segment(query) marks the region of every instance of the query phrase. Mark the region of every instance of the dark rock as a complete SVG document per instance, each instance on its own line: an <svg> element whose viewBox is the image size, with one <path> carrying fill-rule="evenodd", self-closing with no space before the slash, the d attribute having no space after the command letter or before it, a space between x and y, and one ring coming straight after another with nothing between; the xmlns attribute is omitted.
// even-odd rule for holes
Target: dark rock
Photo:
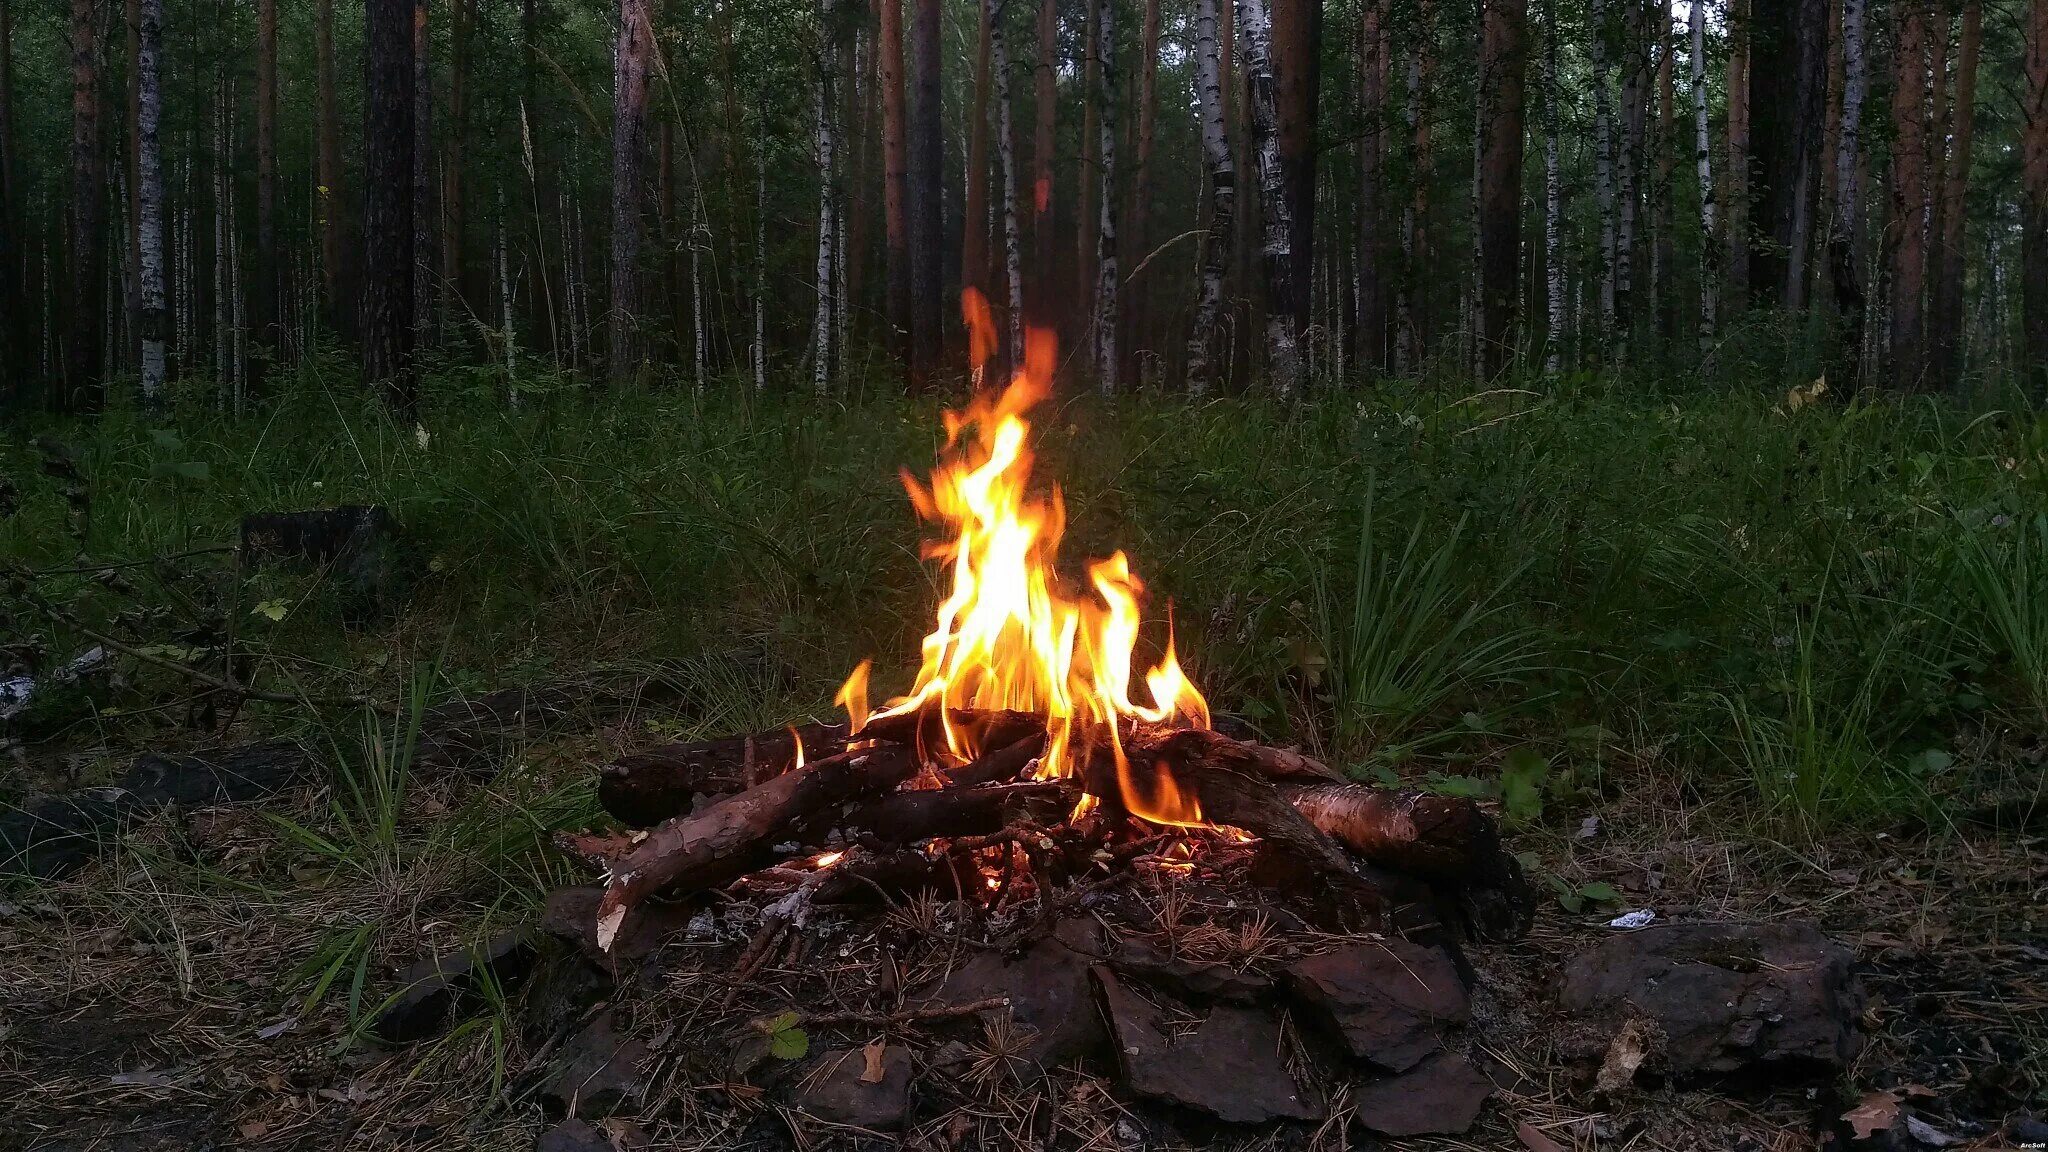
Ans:
<svg viewBox="0 0 2048 1152"><path fill-rule="evenodd" d="M991 952L978 953L924 998L927 1003L957 1005L999 996L1008 997L1014 1020L1034 1030L1038 1035L1017 1054L1043 1070L1055 1069L1097 1048L1106 1039L1102 1023L1096 1011L1088 974L1089 960L1054 938L1041 939L1013 960Z"/></svg>
<svg viewBox="0 0 2048 1152"><path fill-rule="evenodd" d="M1808 923L1748 925L1694 923L1659 926L1609 939L1572 960L1565 971L1561 1003L1594 1030L1584 1047L1601 1052L1632 1017L1647 1018L1661 1034L1652 1062L1675 1075L1726 1073L1761 1063L1846 1067L1859 1049L1863 991L1853 971L1854 955Z"/></svg>
<svg viewBox="0 0 2048 1152"><path fill-rule="evenodd" d="M569 1119L542 1133L536 1145L536 1152L613 1152L611 1141L606 1135L591 1125L579 1119Z"/></svg>
<svg viewBox="0 0 2048 1152"><path fill-rule="evenodd" d="M553 1064L553 1071L541 1088L541 1095L573 1117L605 1117L644 1095L643 1071L651 1053L644 1042L618 1032L611 1011L601 1012L566 1044Z"/></svg>
<svg viewBox="0 0 2048 1152"><path fill-rule="evenodd" d="M249 515L241 523L240 542L243 561L254 567L274 565L301 570L321 570L332 574L344 588L351 613L381 610L394 603L399 585L396 524L388 512L380 506L347 505L333 508Z"/></svg>
<svg viewBox="0 0 2048 1152"><path fill-rule="evenodd" d="M540 927L548 934L574 944L585 957L607 971L616 971L619 965L640 961L656 952L668 937L686 929L694 912L684 905L649 902L641 905L625 923L608 953L598 946L596 935L596 908L604 890L597 886L555 888L547 897Z"/></svg>
<svg viewBox="0 0 2048 1152"><path fill-rule="evenodd" d="M1442 950L1394 939L1381 943L1358 944L1296 962L1285 971L1293 994L1332 1024L1352 1055L1392 1072L1407 1071L1439 1048L1440 1029L1469 1019L1469 1000L1450 956Z"/></svg>
<svg viewBox="0 0 2048 1152"><path fill-rule="evenodd" d="M1218 1006L1193 1033L1174 1041L1161 1029L1162 1013L1127 990L1107 968L1093 969L1105 1016L1110 1020L1123 1084L1134 1093L1204 1112L1231 1123L1257 1123L1276 1118L1317 1119L1324 1114L1286 1069L1277 1018L1264 1010Z"/></svg>
<svg viewBox="0 0 2048 1152"><path fill-rule="evenodd" d="M521 1002L519 1015L523 1033L536 1045L548 1044L575 1028L592 1006L612 993L616 986L614 976L573 951L555 951L547 956L528 980Z"/></svg>
<svg viewBox="0 0 2048 1152"><path fill-rule="evenodd" d="M791 1100L795 1107L827 1123L875 1130L889 1130L900 1126L908 1110L912 1060L907 1048L888 1044L871 1059L866 1049L858 1048L826 1052Z"/></svg>
<svg viewBox="0 0 2048 1152"><path fill-rule="evenodd" d="M514 985L530 971L538 955L523 929L502 932L472 948L416 961L398 974L399 992L376 1017L369 1031L384 1043L409 1043L438 1032L458 1009L477 1004L486 975L503 987Z"/></svg>
<svg viewBox="0 0 2048 1152"><path fill-rule="evenodd" d="M1484 1103L1494 1090L1493 1082L1458 1055L1441 1052L1406 1073L1360 1086L1353 1096L1358 1120L1366 1127L1383 1135L1396 1137L1429 1134L1459 1134L1472 1127Z"/></svg>
<svg viewBox="0 0 2048 1152"><path fill-rule="evenodd" d="M1179 996L1200 1001L1219 1001L1242 1004L1254 1002L1271 988L1271 980L1257 973L1240 971L1225 964L1195 961L1172 955L1143 939L1129 938L1109 961L1112 968L1120 974L1157 985Z"/></svg>

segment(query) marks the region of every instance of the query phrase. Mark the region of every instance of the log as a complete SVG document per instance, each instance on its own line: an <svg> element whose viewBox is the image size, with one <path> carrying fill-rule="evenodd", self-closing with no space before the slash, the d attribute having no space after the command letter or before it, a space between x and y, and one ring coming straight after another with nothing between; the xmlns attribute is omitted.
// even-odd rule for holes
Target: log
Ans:
<svg viewBox="0 0 2048 1152"><path fill-rule="evenodd" d="M1031 761L1042 754L1046 736L1040 731L1011 744L983 754L975 760L948 774L950 784L966 787L1013 781Z"/></svg>
<svg viewBox="0 0 2048 1152"><path fill-rule="evenodd" d="M909 845L934 838L991 834L1006 826L1006 812L1018 802L1037 799L1060 801L1069 810L1080 795L1076 782L1060 780L977 787L960 787L894 792L857 807L836 825L851 838L854 833L867 833L886 844Z"/></svg>
<svg viewBox="0 0 2048 1152"><path fill-rule="evenodd" d="M1175 762L1209 764L1276 781L1320 781L1341 783L1346 778L1322 762L1292 749L1277 748L1251 741L1236 739L1215 731L1198 729L1178 729L1139 734L1131 740L1132 745L1167 757Z"/></svg>
<svg viewBox="0 0 2048 1152"><path fill-rule="evenodd" d="M787 771L795 765L797 745L789 727L772 731L711 740L681 741L623 757L601 769L598 791L603 810L629 826L648 827L689 811L695 796L734 794ZM806 724L795 727L807 760L820 760L843 752L847 741L845 724Z"/></svg>
<svg viewBox="0 0 2048 1152"><path fill-rule="evenodd" d="M609 879L598 909L598 943L607 950L631 908L657 892L698 890L722 885L773 860L773 849L797 824L835 819L829 809L890 790L913 776L919 767L914 750L898 745L886 745L815 760L694 812L665 821L611 866Z"/></svg>
<svg viewBox="0 0 2048 1152"><path fill-rule="evenodd" d="M956 729L974 734L979 747L986 749L1000 749L1045 729L1046 717L1040 713L1020 711L953 708L947 710L946 716ZM916 711L871 718L855 736L856 740L878 740L901 744L911 744L934 749L946 747L944 728L936 708L927 707Z"/></svg>

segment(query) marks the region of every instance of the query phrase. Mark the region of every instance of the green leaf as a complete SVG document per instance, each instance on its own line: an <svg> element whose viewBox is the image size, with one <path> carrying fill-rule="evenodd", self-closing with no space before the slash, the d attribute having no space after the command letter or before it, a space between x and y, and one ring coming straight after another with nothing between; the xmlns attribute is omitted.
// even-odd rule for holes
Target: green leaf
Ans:
<svg viewBox="0 0 2048 1152"><path fill-rule="evenodd" d="M789 1028L777 1031L771 1035L769 1046L771 1054L782 1060L795 1060L803 1058L808 1053L808 1036L802 1029Z"/></svg>
<svg viewBox="0 0 2048 1152"><path fill-rule="evenodd" d="M1469 798L1487 796L1491 790L1484 781L1468 776L1453 776L1432 772L1427 779L1432 789L1443 795Z"/></svg>
<svg viewBox="0 0 2048 1152"><path fill-rule="evenodd" d="M771 1034L782 1032L792 1029L798 1022L800 1018L797 1012L789 1011L768 1019L762 1025L764 1030Z"/></svg>
<svg viewBox="0 0 2048 1152"><path fill-rule="evenodd" d="M281 622L289 613L289 605L284 599L271 599L260 602L252 610L252 615L262 616L274 622Z"/></svg>
<svg viewBox="0 0 2048 1152"><path fill-rule="evenodd" d="M1523 821L1535 820L1541 816L1543 807L1543 786L1550 773L1550 764L1547 758L1526 745L1511 750L1502 762L1501 796L1505 812L1513 819Z"/></svg>
<svg viewBox="0 0 2048 1152"><path fill-rule="evenodd" d="M1558 898L1560 904L1567 912L1574 913L1580 912L1584 905L1584 900L1579 893L1569 891L1560 894Z"/></svg>
<svg viewBox="0 0 2048 1152"><path fill-rule="evenodd" d="M1919 775L1931 775L1946 771L1953 763L1953 755L1941 749L1927 749L1909 758L1907 765L1910 770Z"/></svg>
<svg viewBox="0 0 2048 1152"><path fill-rule="evenodd" d="M1584 885L1578 891L1578 895L1588 900L1600 903L1615 903L1620 901L1620 893L1609 883L1601 881Z"/></svg>

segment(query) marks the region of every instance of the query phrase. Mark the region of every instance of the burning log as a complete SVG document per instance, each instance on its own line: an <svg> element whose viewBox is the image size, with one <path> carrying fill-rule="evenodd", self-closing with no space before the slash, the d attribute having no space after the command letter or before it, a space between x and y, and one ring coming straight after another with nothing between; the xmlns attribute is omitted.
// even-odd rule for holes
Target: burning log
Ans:
<svg viewBox="0 0 2048 1152"><path fill-rule="evenodd" d="M933 749L947 747L945 728L948 723L956 730L974 734L982 748L999 749L1045 731L1047 720L1043 713L1011 710L952 708L945 710L943 723L936 708L924 708L911 712L874 717L855 735L855 739L884 741Z"/></svg>
<svg viewBox="0 0 2048 1152"><path fill-rule="evenodd" d="M1080 794L1074 782L1057 780L976 787L958 787L896 792L869 802L848 814L838 826L849 833L865 833L886 843L908 845L937 837L987 835L1006 827L1006 813L1021 800L1054 800L1070 810Z"/></svg>
<svg viewBox="0 0 2048 1152"><path fill-rule="evenodd" d="M649 827L688 811L696 795L722 795L739 792L790 770L797 763L799 747L807 760L823 759L843 752L847 741L845 724L805 724L767 732L710 740L678 742L621 758L601 769L598 792L603 810L632 827Z"/></svg>
<svg viewBox="0 0 2048 1152"><path fill-rule="evenodd" d="M609 866L610 878L598 910L598 942L607 949L632 907L656 892L695 890L721 885L770 862L774 845L786 838L793 826L825 817L828 809L893 789L914 775L920 766L912 749L887 745L815 760L740 793L728 796L697 812L667 820Z"/></svg>

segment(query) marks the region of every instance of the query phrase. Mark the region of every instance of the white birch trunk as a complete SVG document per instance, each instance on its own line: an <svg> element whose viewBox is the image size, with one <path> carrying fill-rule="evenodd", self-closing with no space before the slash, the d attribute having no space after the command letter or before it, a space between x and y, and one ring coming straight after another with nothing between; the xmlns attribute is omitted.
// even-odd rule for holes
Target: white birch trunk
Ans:
<svg viewBox="0 0 2048 1152"><path fill-rule="evenodd" d="M766 391L766 355L765 344L767 267L766 254L766 167L765 144L756 147L757 175L755 214L753 308L753 335L751 353L754 388L757 394Z"/></svg>
<svg viewBox="0 0 2048 1152"><path fill-rule="evenodd" d="M228 241L227 180L226 174L225 83L217 81L213 125L214 250L213 254L213 338L215 359L216 408L226 411L232 382L229 362L230 350L226 304L227 293L226 266Z"/></svg>
<svg viewBox="0 0 2048 1152"><path fill-rule="evenodd" d="M1224 103L1221 86L1221 59L1218 0L1196 0L1196 90L1199 104L1203 152L1210 186L1211 208L1210 226L1204 243L1199 294L1187 346L1186 388L1192 397L1204 397L1210 385L1210 351L1231 255L1230 246L1235 214L1235 173L1232 153L1226 136Z"/></svg>
<svg viewBox="0 0 2048 1152"><path fill-rule="evenodd" d="M142 337L140 375L141 392L145 408L153 414L163 410L166 374L164 232L164 190L160 141L161 95L162 0L141 0L138 64L138 115L137 138L139 194L138 231Z"/></svg>
<svg viewBox="0 0 2048 1152"><path fill-rule="evenodd" d="M1615 285L1615 357L1618 363L1627 363L1634 324L1633 286L1636 230L1639 193L1637 174L1642 138L1643 70L1635 34L1639 14L1630 5L1640 4L1640 0L1623 0L1623 67L1625 71L1621 87L1620 132L1614 169L1617 210L1614 275Z"/></svg>
<svg viewBox="0 0 2048 1152"><path fill-rule="evenodd" d="M1553 378L1561 372L1565 329L1565 277L1562 233L1562 188L1559 147L1557 75L1557 31L1554 8L1546 1L1544 14L1546 40L1543 66L1545 151L1544 164L1546 288L1547 319L1545 373Z"/></svg>
<svg viewBox="0 0 2048 1152"><path fill-rule="evenodd" d="M1114 55L1114 0L1090 0L1098 5L1097 40L1093 49L1098 63L1098 153L1100 169L1098 184L1097 275L1094 316L1095 355L1098 389L1105 397L1119 391L1119 360L1117 334L1119 315L1117 241L1116 229L1118 200L1116 190L1117 72Z"/></svg>
<svg viewBox="0 0 2048 1152"><path fill-rule="evenodd" d="M690 255L692 312L692 361L694 386L701 391L707 384L708 359L706 349L706 322L701 268L703 251L710 242L708 224L705 219L701 189L695 185L693 177L693 221L691 235Z"/></svg>
<svg viewBox="0 0 2048 1152"><path fill-rule="evenodd" d="M521 403L518 387L516 337L513 316L512 289L509 266L506 222L507 208L504 190L501 183L497 191L498 221L495 249L501 320L501 335L506 383L506 397L508 408L516 411Z"/></svg>
<svg viewBox="0 0 2048 1152"><path fill-rule="evenodd" d="M1717 246L1714 240L1716 232L1716 211L1711 160L1712 148L1707 80L1705 0L1694 0L1690 12L1689 27L1697 177L1701 204L1700 345L1703 351L1710 348L1716 336L1718 288L1715 272ZM1862 0L1847 0L1858 5Z"/></svg>
<svg viewBox="0 0 2048 1152"><path fill-rule="evenodd" d="M1262 244L1265 285L1269 299L1265 327L1273 389L1281 399L1291 401L1298 395L1301 380L1301 366L1295 334L1285 309L1272 306L1273 298L1288 281L1292 263L1290 210L1285 193L1278 144L1275 84L1271 58L1271 29L1265 0L1236 0L1236 11L1245 46L1244 82L1248 91L1264 227Z"/></svg>
<svg viewBox="0 0 2048 1152"><path fill-rule="evenodd" d="M1001 20L1000 0L983 0L988 12L996 108L997 146L1002 195L1001 202L1007 306L1008 363L1014 369L1024 362L1021 240L1016 201L1017 176L1015 161L1007 47Z"/></svg>
<svg viewBox="0 0 2048 1152"><path fill-rule="evenodd" d="M1614 137L1609 89L1608 0L1592 0L1592 82L1594 90L1594 135L1595 199L1600 231L1600 339L1603 344L1610 338L1616 319L1616 281L1618 236L1615 216Z"/></svg>
<svg viewBox="0 0 2048 1152"><path fill-rule="evenodd" d="M823 398L830 389L832 357L833 244L836 231L833 179L836 142L832 122L834 52L824 42L832 21L832 0L819 0L820 45L815 138L815 151L819 177L818 234L815 263L817 301L813 329L815 357L813 383L814 393Z"/></svg>

